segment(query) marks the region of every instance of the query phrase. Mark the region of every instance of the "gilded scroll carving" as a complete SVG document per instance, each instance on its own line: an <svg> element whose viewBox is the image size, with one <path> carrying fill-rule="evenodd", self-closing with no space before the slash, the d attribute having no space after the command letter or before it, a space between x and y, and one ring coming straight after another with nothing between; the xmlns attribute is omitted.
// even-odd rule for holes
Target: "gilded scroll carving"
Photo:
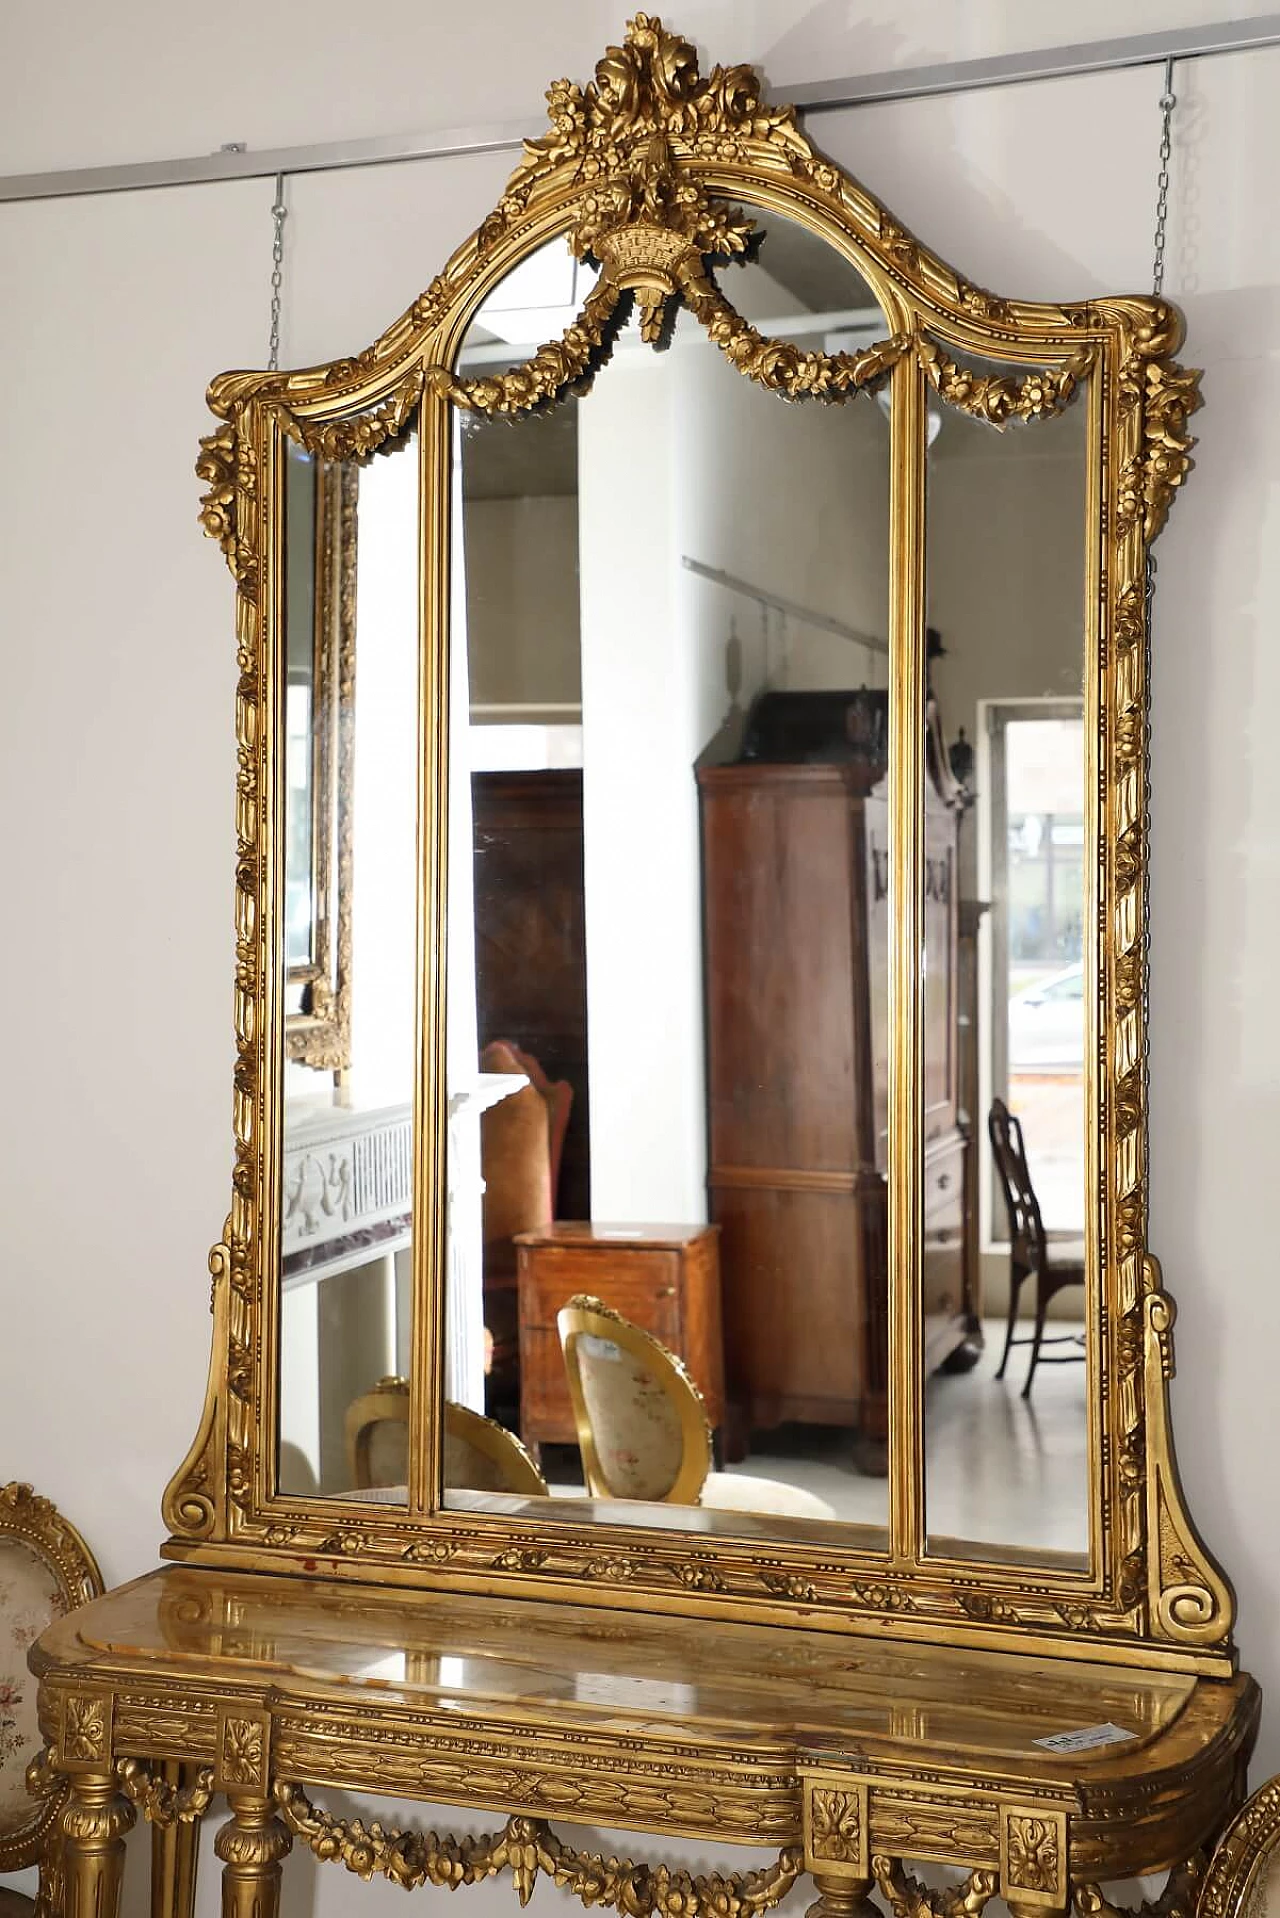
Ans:
<svg viewBox="0 0 1280 1918"><path fill-rule="evenodd" d="M802 1864L799 1848L787 1848L772 1867L742 1874L700 1876L579 1851L561 1841L541 1819L510 1817L500 1832L473 1837L383 1827L380 1823L338 1819L311 1804L299 1786L279 1781L273 1794L285 1825L323 1862L339 1862L364 1880L380 1875L408 1890L425 1884L452 1889L510 1871L521 1904L527 1904L540 1874L587 1905L617 1909L634 1918L748 1918L772 1908L786 1896L800 1875Z"/></svg>
<svg viewBox="0 0 1280 1918"><path fill-rule="evenodd" d="M1196 442L1185 430L1188 416L1200 407L1199 371L1178 366L1172 357L1181 343L1183 328L1180 316L1162 300L1099 302L1099 312L1125 316L1127 349L1117 375L1117 399L1121 418L1134 417L1139 426L1138 442L1125 459L1119 476L1116 521L1116 536L1123 537L1138 527L1149 544L1162 529L1172 500L1191 467L1190 450Z"/></svg>

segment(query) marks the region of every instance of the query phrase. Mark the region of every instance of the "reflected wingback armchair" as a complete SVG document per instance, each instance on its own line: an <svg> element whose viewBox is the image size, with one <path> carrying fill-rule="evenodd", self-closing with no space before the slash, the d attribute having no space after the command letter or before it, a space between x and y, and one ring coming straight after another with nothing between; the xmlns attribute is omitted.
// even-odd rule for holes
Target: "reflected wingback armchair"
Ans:
<svg viewBox="0 0 1280 1918"><path fill-rule="evenodd" d="M1081 1340L1074 1334L1046 1337L1044 1328L1049 1301L1062 1288L1085 1283L1085 1248L1083 1240L1050 1241L1047 1237L1038 1200L1030 1177L1021 1122L999 1098L992 1102L988 1124L990 1142L1007 1209L1010 1241L1010 1291L1005 1343L996 1378L1003 1377L1012 1346L1030 1343L1032 1350L1022 1397L1028 1399L1044 1345L1071 1345L1071 1352L1045 1356L1045 1362L1062 1363L1081 1360L1086 1356ZM1034 1332L1028 1337L1014 1337L1022 1285L1032 1275L1036 1280Z"/></svg>
<svg viewBox="0 0 1280 1918"><path fill-rule="evenodd" d="M516 1371L518 1360L517 1261L513 1235L546 1226L554 1219L564 1139L574 1098L568 1082L549 1080L537 1059L510 1040L498 1038L484 1047L479 1060L483 1073L523 1073L529 1084L485 1111L481 1118L481 1168L485 1186L483 1212L485 1323L493 1338L489 1369L492 1381L491 1403L518 1398Z"/></svg>
<svg viewBox="0 0 1280 1918"><path fill-rule="evenodd" d="M633 1499L824 1520L835 1518L834 1508L813 1494L780 1481L712 1470L712 1434L701 1395L681 1362L660 1341L591 1295L579 1294L560 1310L557 1318L587 1489L596 1498Z"/></svg>
<svg viewBox="0 0 1280 1918"><path fill-rule="evenodd" d="M27 1484L9 1483L0 1488L0 1872L40 1867L38 1910L52 1918L62 1909L57 1822L66 1796L66 1782L52 1782L47 1793L33 1797L26 1786L26 1770L42 1746L36 1715L36 1682L27 1667L27 1651L42 1631L57 1618L102 1593L104 1584L94 1557L76 1529ZM30 1918L33 1902L11 1887L0 1887L0 1918Z"/></svg>

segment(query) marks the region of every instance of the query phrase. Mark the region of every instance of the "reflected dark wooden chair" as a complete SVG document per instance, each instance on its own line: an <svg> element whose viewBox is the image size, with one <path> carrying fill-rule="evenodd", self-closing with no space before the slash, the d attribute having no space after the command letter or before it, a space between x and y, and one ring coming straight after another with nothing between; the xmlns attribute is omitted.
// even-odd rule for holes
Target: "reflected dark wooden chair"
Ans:
<svg viewBox="0 0 1280 1918"><path fill-rule="evenodd" d="M483 1279L485 1324L493 1339L488 1365L490 1406L519 1402L518 1263L514 1239L516 1233L543 1228L555 1219L563 1145L573 1100L573 1088L566 1082L549 1080L537 1058L507 1038L488 1043L479 1055L482 1073L522 1073L529 1083L484 1112L480 1121L481 1169L485 1187L483 1201Z"/></svg>
<svg viewBox="0 0 1280 1918"><path fill-rule="evenodd" d="M1058 1291L1085 1283L1085 1248L1083 1239L1048 1241L1027 1163L1022 1125L999 1098L990 1107L988 1127L993 1155L1008 1213L1010 1247L1010 1293L1005 1345L996 1378L1003 1378L1012 1346L1030 1344L1032 1351L1022 1397L1028 1399L1038 1363L1080 1362L1086 1356L1078 1334L1046 1336L1044 1330L1048 1304ZM1022 1286L1032 1276L1036 1283L1034 1332L1028 1337L1014 1337ZM1072 1352L1044 1354L1043 1346L1071 1345Z"/></svg>

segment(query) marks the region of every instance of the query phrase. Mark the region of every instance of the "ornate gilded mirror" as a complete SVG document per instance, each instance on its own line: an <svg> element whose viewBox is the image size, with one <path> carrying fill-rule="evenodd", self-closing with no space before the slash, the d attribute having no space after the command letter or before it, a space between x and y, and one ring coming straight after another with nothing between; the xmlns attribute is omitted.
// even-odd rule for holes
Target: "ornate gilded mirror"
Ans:
<svg viewBox="0 0 1280 1918"><path fill-rule="evenodd" d="M1145 1242L1146 555L1187 468L1197 378L1173 363L1182 330L1172 308L1138 296L1056 307L996 297L959 278L767 103L748 68L700 70L691 46L641 14L584 89L562 81L500 204L401 319L360 355L296 374L225 374L209 391L220 425L202 444L205 516L237 579L240 734L235 1188L226 1242L215 1249L215 1353L203 1428L166 1501L172 1556L794 1622L1218 1672L1230 1663L1231 1598L1182 1509L1166 1421L1173 1311ZM337 689L326 708L339 907L349 974L348 1045L335 1086L300 1062L298 967L316 966L320 779L298 743L315 734L321 670Z"/></svg>

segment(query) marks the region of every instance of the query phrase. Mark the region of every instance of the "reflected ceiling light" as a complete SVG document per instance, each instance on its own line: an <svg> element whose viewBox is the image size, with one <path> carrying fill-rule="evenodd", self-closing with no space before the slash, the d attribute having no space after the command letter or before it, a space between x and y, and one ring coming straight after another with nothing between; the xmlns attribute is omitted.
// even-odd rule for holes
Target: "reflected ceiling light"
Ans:
<svg viewBox="0 0 1280 1918"><path fill-rule="evenodd" d="M582 306L597 282L600 272L575 259L568 251L545 247L522 262L498 283L476 314L474 324L497 341L520 346L532 339L539 344L559 337L578 317Z"/></svg>

